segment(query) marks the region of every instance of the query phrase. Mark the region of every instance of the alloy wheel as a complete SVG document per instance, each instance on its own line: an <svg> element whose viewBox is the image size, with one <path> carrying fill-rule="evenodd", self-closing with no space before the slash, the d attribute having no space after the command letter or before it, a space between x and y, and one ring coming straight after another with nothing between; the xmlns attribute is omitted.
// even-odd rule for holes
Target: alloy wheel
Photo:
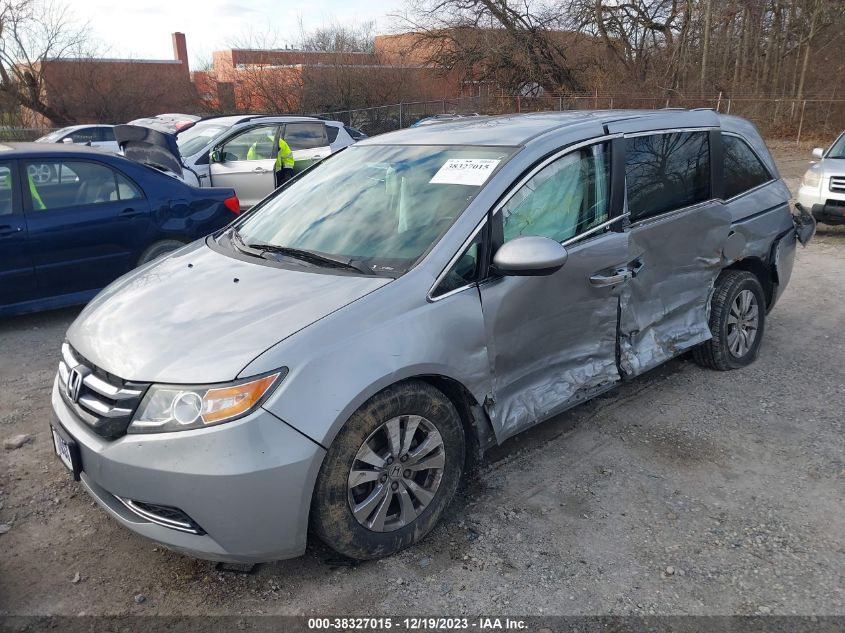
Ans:
<svg viewBox="0 0 845 633"><path fill-rule="evenodd" d="M744 289L737 295L732 304L727 321L727 337L728 349L735 358L740 358L746 355L753 346L758 333L760 314L756 295L750 290Z"/></svg>
<svg viewBox="0 0 845 633"><path fill-rule="evenodd" d="M409 525L428 507L441 484L445 465L445 448L439 431L428 419L417 415L402 415L390 419L375 430L363 443L356 454L348 478L348 502L353 515L362 526L376 532L390 532Z"/></svg>

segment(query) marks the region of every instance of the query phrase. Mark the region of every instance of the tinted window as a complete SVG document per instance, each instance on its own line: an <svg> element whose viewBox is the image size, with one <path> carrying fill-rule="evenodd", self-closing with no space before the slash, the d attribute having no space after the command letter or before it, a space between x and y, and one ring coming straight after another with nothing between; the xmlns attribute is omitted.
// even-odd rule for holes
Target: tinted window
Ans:
<svg viewBox="0 0 845 633"><path fill-rule="evenodd" d="M14 210L13 201L14 197L13 180L12 172L10 166L6 164L0 164L0 216L11 214Z"/></svg>
<svg viewBox="0 0 845 633"><path fill-rule="evenodd" d="M357 129L345 126L345 130L350 136L353 140L357 141L368 137L364 133Z"/></svg>
<svg viewBox="0 0 845 633"><path fill-rule="evenodd" d="M626 180L628 207L633 221L707 200L710 196L710 164L708 132L684 132L682 133L658 134L628 138L626 146Z"/></svg>
<svg viewBox="0 0 845 633"><path fill-rule="evenodd" d="M241 133L227 141L223 146L222 154L224 161L260 160L275 159L279 151L276 141L277 135L277 126L260 126Z"/></svg>
<svg viewBox="0 0 845 633"><path fill-rule="evenodd" d="M73 141L75 143L83 143L92 142L97 140L97 128L83 128L78 130L73 131L69 136Z"/></svg>
<svg viewBox="0 0 845 633"><path fill-rule="evenodd" d="M292 150L308 149L326 146L325 128L324 124L316 122L314 123L289 123L286 125L284 138Z"/></svg>
<svg viewBox="0 0 845 633"><path fill-rule="evenodd" d="M102 127L97 129L97 136L96 140L102 142L114 142L115 138L113 129L108 127Z"/></svg>
<svg viewBox="0 0 845 633"><path fill-rule="evenodd" d="M106 203L121 200L130 200L144 197L137 187L127 179L103 164L85 161L64 161L36 162L26 162L26 170L28 185L27 190L34 210L38 211Z"/></svg>
<svg viewBox="0 0 845 633"><path fill-rule="evenodd" d="M607 144L600 144L572 152L552 162L536 174L513 195L502 209L502 217L505 241L527 235L542 236L563 242L603 222L608 219L609 164L609 153Z"/></svg>
<svg viewBox="0 0 845 633"><path fill-rule="evenodd" d="M329 143L334 143L337 139L338 134L339 132L339 128L331 125L327 125L326 130Z"/></svg>
<svg viewBox="0 0 845 633"><path fill-rule="evenodd" d="M728 135L722 135L724 156L725 198L729 199L771 180L769 172L746 143L737 137Z"/></svg>

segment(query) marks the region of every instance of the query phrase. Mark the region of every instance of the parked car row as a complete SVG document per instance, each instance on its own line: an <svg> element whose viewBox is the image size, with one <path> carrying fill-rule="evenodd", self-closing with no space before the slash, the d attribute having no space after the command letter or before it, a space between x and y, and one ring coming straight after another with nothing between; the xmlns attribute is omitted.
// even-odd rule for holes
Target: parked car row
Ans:
<svg viewBox="0 0 845 633"><path fill-rule="evenodd" d="M201 118L192 115L176 114L164 114L136 120L124 125L78 125L55 131L37 140L41 143L83 144L119 153L195 186L204 187L231 187L237 192L243 209L249 209L275 189L274 165L279 149L279 138L284 139L293 151L295 173L302 171L317 161L366 137L363 133L340 122L311 117L244 115ZM33 178L48 178L48 173L33 174Z"/></svg>
<svg viewBox="0 0 845 633"><path fill-rule="evenodd" d="M790 281L797 241L809 241L815 225L793 221L789 192L755 127L741 119L708 111L612 111L460 118L366 139L328 157L330 124L305 120L241 121L220 134L199 134L191 156L209 156L208 179L212 185L233 177L250 146L271 155L280 136L301 142L302 160L325 159L224 228L122 277L92 300L68 330L52 392L51 430L57 455L105 511L126 528L180 552L213 560L255 562L302 554L309 528L335 550L357 560L389 555L424 538L449 506L471 456L691 349L696 362L716 370L741 369L758 357L768 315ZM48 159L21 148L8 155L12 208L23 198L23 219L43 217L27 174L31 162L57 164L54 194L40 196L45 205L91 198L79 167L66 179L61 149ZM110 180L97 188L122 223L143 208L173 207L175 193L150 199L139 184L155 171L109 156ZM186 164L188 138L136 133L157 162ZM224 190L203 214L183 214L197 233L208 231L232 192ZM91 261L94 268L112 257L129 267L135 254L119 257L112 246ZM47 244L49 249L76 244L77 235ZM156 235L169 236L167 223L148 227ZM184 188L199 198L217 190ZM185 187L177 179L157 174L173 187Z"/></svg>

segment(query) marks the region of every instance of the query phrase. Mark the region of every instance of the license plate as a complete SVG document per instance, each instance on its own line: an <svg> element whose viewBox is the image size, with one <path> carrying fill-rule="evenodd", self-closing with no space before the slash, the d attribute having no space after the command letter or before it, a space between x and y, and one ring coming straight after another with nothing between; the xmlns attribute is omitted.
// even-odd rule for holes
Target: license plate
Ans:
<svg viewBox="0 0 845 633"><path fill-rule="evenodd" d="M74 479L79 480L80 467L78 453L78 448L74 441L66 439L51 424L51 431L53 439L55 452L64 465L73 473Z"/></svg>

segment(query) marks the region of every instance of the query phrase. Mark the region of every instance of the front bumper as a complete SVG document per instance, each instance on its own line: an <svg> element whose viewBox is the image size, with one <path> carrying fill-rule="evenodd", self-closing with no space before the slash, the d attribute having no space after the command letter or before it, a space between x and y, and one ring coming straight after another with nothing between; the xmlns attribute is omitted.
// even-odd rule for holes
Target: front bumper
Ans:
<svg viewBox="0 0 845 633"><path fill-rule="evenodd" d="M305 549L310 501L317 475L325 450L264 409L236 421L210 428L171 433L126 435L116 440L106 440L90 431L65 404L54 381L52 403L56 421L78 445L81 462L80 480L97 502L114 518L130 530L172 549L198 558L231 562L252 563L300 556ZM206 533L194 534L163 526L147 520L118 499L179 508Z"/></svg>
<svg viewBox="0 0 845 633"><path fill-rule="evenodd" d="M841 201L835 200L829 200L822 204L815 204L808 210L818 222L826 224L845 224L845 200Z"/></svg>

